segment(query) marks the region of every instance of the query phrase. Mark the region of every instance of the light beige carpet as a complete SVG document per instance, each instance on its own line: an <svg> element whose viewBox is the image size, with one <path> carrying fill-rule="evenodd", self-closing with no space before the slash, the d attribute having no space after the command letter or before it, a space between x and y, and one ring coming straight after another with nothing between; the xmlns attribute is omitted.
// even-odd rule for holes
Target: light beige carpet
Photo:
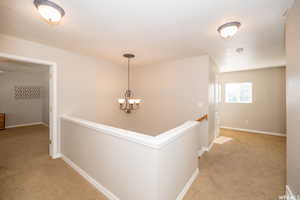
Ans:
<svg viewBox="0 0 300 200"><path fill-rule="evenodd" d="M185 200L275 200L284 193L286 168L285 138L279 137L222 130L220 134L233 139L222 144L215 144L211 151L202 156L199 163L200 167L200 174L185 197ZM0 132L0 200L103 200L107 199L72 169L60 159L52 160L48 155L48 129L43 126L28 127L9 129Z"/></svg>
<svg viewBox="0 0 300 200"><path fill-rule="evenodd" d="M48 155L48 128L41 126L30 126L32 127L27 127L8 129L0 132L0 200L103 200L107 199L71 168L60 159L53 160Z"/></svg>
<svg viewBox="0 0 300 200"><path fill-rule="evenodd" d="M201 157L199 162L200 172L199 176L190 189L184 200L278 200L278 196L285 194L286 174L286 137L281 137L247 133L222 129L220 134L233 140L220 144L215 144L210 152L206 153Z"/></svg>

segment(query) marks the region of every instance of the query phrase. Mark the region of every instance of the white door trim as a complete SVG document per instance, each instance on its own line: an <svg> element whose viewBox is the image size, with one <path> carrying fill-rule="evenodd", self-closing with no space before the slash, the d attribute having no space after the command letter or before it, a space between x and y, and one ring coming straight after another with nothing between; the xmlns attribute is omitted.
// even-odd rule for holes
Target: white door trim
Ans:
<svg viewBox="0 0 300 200"><path fill-rule="evenodd" d="M57 83L58 81L57 76L58 78L57 71L57 65L56 63L33 58L18 56L10 54L2 53L0 51L0 58L4 58L18 61L37 64L48 65L49 67L50 78L49 79L49 116L49 132L51 143L49 146L49 153L51 157L55 159L59 156L59 151L58 153L59 147L59 143L58 138L59 132L58 111L58 94Z"/></svg>

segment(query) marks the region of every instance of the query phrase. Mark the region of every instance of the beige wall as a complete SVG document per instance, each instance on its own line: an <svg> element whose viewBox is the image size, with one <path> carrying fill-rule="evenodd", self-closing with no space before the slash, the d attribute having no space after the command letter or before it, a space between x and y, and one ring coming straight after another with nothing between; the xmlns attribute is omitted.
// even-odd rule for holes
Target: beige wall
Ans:
<svg viewBox="0 0 300 200"><path fill-rule="evenodd" d="M140 109L130 116L119 110L117 100L126 88L127 84L127 72L125 67L116 66L110 63L101 60L86 56L79 55L71 52L16 38L4 35L0 35L0 52L21 56L40 59L57 63L58 67L58 81L59 115L68 114L89 120L121 128L138 131L146 134L155 135L175 127L183 123L188 120L194 120L203 114L208 112L209 80L209 73L211 61L208 55L183 59L152 66L138 67L132 70L132 81L134 91L137 97L141 97L143 101ZM203 126L204 137L208 137L208 126ZM207 144L209 139L204 143Z"/></svg>
<svg viewBox="0 0 300 200"><path fill-rule="evenodd" d="M209 56L201 56L163 63L158 65L142 67L136 67L133 71L132 81L133 85L133 89L137 97L141 97L143 101L139 110L128 116L133 124L131 124L131 128L137 131L145 132L151 135L156 135L167 130L175 127L183 123L188 120L195 120L204 113L208 113L208 78Z"/></svg>
<svg viewBox="0 0 300 200"><path fill-rule="evenodd" d="M300 144L300 79L300 59L299 55L300 49L300 1L296 0L294 6L290 12L288 16L286 36L287 62L287 124L287 178L287 183L294 193L300 195Z"/></svg>
<svg viewBox="0 0 300 200"><path fill-rule="evenodd" d="M286 133L286 117L285 84L285 70L284 66L279 68L271 68L236 72L222 73L220 78L222 83L222 101L220 113L221 121L221 126L228 127L270 132L277 133ZM229 83L232 82L253 82L253 103L249 104L245 104L225 103L225 83Z"/></svg>
<svg viewBox="0 0 300 200"><path fill-rule="evenodd" d="M140 199L150 200L157 199L156 187L157 181L156 171L157 159L156 151L150 148L99 132L64 120L62 122L62 149L61 153L77 165L117 197L120 199L142 200Z"/></svg>
<svg viewBox="0 0 300 200"><path fill-rule="evenodd" d="M108 62L90 57L80 55L60 49L55 48L40 44L4 35L0 35L0 52L20 56L34 58L57 63L58 83L58 115L67 114L72 114L76 116L114 126L118 126L124 123L118 107L117 100L124 89L126 82L126 71L124 67L117 66ZM60 136L57 142L60 143ZM60 151L60 146L58 146L58 151Z"/></svg>
<svg viewBox="0 0 300 200"><path fill-rule="evenodd" d="M49 113L44 109L45 102L46 104L48 100L44 96L44 89L49 85L45 84L45 80L46 72L23 72L7 72L3 74L0 74L0 112L6 113L6 126L13 126L31 123L46 122L43 117ZM41 87L41 97L37 99L14 99L14 86L36 86Z"/></svg>
<svg viewBox="0 0 300 200"><path fill-rule="evenodd" d="M62 154L82 169L119 199L124 200L175 200L189 180L198 168L198 141L199 133L197 127L199 124L193 125L185 130L181 129L174 135L180 134L180 136L172 139L159 148L153 148L138 142L133 142L125 137L119 137L114 134L110 134L108 129L101 131L95 126L97 130L85 125L68 121L64 119L62 121ZM152 140L155 138L147 136L145 140ZM136 138L146 136L143 135L139 136L135 136ZM164 136L162 140L166 140Z"/></svg>
<svg viewBox="0 0 300 200"><path fill-rule="evenodd" d="M208 143L210 144L215 138L218 135L219 129L217 122L218 114L219 110L218 109L218 103L217 99L218 93L217 95L218 89L217 91L218 83L218 78L219 70L217 66L212 59L210 59L209 76L209 83L208 92L209 98L208 117L209 122L208 125Z"/></svg>
<svg viewBox="0 0 300 200"><path fill-rule="evenodd" d="M175 127L183 123L188 120L195 120L206 113L210 112L209 125L205 124L199 128L199 134L202 134L201 139L201 145L206 146L211 142L215 134L215 105L214 91L216 76L218 72L216 66L209 56L205 55L202 56L192 57L144 67L137 67L132 70L132 87L136 97L142 98L142 103L139 110L135 111L131 114L123 114L127 119L127 127L122 127L127 129L152 135L157 135L165 131Z"/></svg>
<svg viewBox="0 0 300 200"><path fill-rule="evenodd" d="M108 124L115 125L119 124L123 122L119 114L120 113L116 99L118 99L126 84L126 69L101 60L86 56L79 55L74 53L32 42L4 35L0 35L0 52L5 53L33 58L57 63L58 67L58 84L59 114L67 113L86 118L92 120Z"/></svg>
<svg viewBox="0 0 300 200"><path fill-rule="evenodd" d="M198 159L199 143L198 145L199 134L198 127L202 125L198 124L198 125L189 129L185 131L183 135L176 140L171 143L158 151L157 180L158 198L156 199L163 200L176 200L179 194L183 189L188 182L192 175L198 167Z"/></svg>
<svg viewBox="0 0 300 200"><path fill-rule="evenodd" d="M42 98L43 102L42 111L42 122L48 125L49 125L49 91L50 93L49 88L50 88L49 85L49 72L44 74L43 89Z"/></svg>

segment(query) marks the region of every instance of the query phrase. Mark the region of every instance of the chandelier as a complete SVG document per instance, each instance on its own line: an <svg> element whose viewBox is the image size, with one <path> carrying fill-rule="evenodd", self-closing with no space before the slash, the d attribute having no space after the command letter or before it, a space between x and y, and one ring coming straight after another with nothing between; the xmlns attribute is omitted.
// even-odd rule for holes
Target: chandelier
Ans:
<svg viewBox="0 0 300 200"><path fill-rule="evenodd" d="M124 98L118 99L118 101L120 105L120 109L124 111L126 113L131 113L132 110L134 110L138 109L141 102L141 99L134 99L133 97L133 93L131 89L130 91L130 59L135 57L135 55L131 54L127 53L129 54L124 54L123 56L128 59L128 87L124 94Z"/></svg>

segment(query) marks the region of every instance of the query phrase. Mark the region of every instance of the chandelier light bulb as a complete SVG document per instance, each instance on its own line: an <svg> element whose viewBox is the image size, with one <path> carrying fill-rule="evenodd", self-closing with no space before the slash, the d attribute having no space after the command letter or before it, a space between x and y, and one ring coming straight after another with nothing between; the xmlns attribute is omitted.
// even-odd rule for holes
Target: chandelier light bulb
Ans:
<svg viewBox="0 0 300 200"><path fill-rule="evenodd" d="M141 103L141 99L135 99L135 103L137 104Z"/></svg>
<svg viewBox="0 0 300 200"><path fill-rule="evenodd" d="M130 99L128 100L129 104L134 104L135 103L135 99Z"/></svg>
<svg viewBox="0 0 300 200"><path fill-rule="evenodd" d="M125 99L118 99L118 101L120 104L124 104L125 103Z"/></svg>

